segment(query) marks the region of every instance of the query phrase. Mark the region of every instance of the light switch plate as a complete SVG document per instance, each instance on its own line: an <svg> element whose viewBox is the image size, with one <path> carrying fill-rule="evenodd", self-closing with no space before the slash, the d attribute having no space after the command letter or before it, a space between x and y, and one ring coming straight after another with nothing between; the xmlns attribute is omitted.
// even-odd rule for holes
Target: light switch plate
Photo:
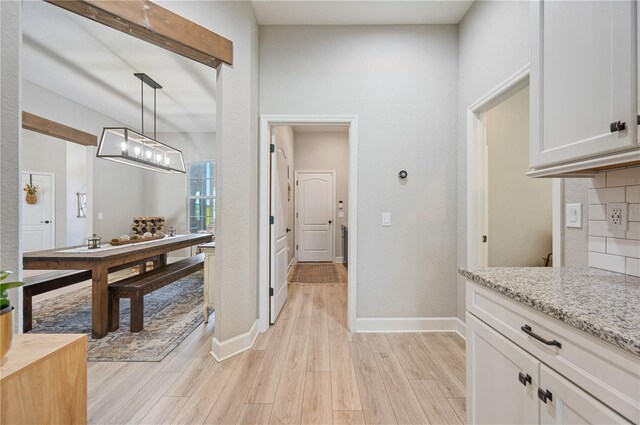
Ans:
<svg viewBox="0 0 640 425"><path fill-rule="evenodd" d="M97 216L98 220L102 220L103 218L103 214L102 212L98 212Z"/></svg>
<svg viewBox="0 0 640 425"><path fill-rule="evenodd" d="M566 205L565 211L566 217L565 216L566 227L571 228L582 228L582 204L578 203L571 203Z"/></svg>
<svg viewBox="0 0 640 425"><path fill-rule="evenodd" d="M607 226L608 230L617 231L626 231L628 223L628 203L608 203L606 206L606 212Z"/></svg>
<svg viewBox="0 0 640 425"><path fill-rule="evenodd" d="M383 212L382 215L382 226L390 226L391 224L391 213L389 212Z"/></svg>

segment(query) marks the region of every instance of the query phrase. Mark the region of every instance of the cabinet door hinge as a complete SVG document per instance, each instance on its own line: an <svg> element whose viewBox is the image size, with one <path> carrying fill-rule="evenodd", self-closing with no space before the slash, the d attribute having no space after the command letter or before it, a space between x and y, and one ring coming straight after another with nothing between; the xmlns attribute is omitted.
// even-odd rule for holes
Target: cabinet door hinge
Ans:
<svg viewBox="0 0 640 425"><path fill-rule="evenodd" d="M270 144L270 152L273 153L275 152L275 144Z"/></svg>
<svg viewBox="0 0 640 425"><path fill-rule="evenodd" d="M275 222L275 218L274 216L270 216L270 223L272 226Z"/></svg>
<svg viewBox="0 0 640 425"><path fill-rule="evenodd" d="M274 289L275 288L271 287L269 289L269 296L274 296Z"/></svg>

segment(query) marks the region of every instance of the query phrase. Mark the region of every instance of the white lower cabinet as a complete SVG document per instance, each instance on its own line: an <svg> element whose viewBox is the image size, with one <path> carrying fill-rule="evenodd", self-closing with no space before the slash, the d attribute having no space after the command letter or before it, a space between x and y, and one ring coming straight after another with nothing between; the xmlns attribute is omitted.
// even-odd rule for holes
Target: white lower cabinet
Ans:
<svg viewBox="0 0 640 425"><path fill-rule="evenodd" d="M472 424L538 424L538 402L537 393L539 361L505 338L471 314L467 313L466 327L467 333L467 421Z"/></svg>
<svg viewBox="0 0 640 425"><path fill-rule="evenodd" d="M539 389L540 407L540 424L629 424L626 420L609 408L551 369L541 363L540 370L540 385Z"/></svg>
<svg viewBox="0 0 640 425"><path fill-rule="evenodd" d="M467 416L469 424L630 424L624 418L568 380L563 377L472 314L467 311L466 316L467 360Z"/></svg>

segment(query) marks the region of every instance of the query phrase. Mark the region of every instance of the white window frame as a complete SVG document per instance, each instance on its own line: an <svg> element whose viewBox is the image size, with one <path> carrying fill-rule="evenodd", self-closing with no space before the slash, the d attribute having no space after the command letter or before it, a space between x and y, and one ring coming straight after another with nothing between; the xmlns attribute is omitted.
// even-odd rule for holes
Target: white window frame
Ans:
<svg viewBox="0 0 640 425"><path fill-rule="evenodd" d="M186 224L188 233L191 233L191 228L190 224L191 212L190 208L191 204L190 200L194 200L198 199L203 200L211 199L213 207L213 212L212 223L215 223L215 217L216 213L215 204L215 200L217 192L217 186L214 190L214 196L199 196L191 195L190 190L191 175L190 172L192 166L201 164L209 162L213 164L213 173L212 177L214 181L214 186L216 186L217 179L216 178L216 166L217 168L216 160L210 159L198 161L187 164L186 183L186 189L187 197L186 201L187 205L186 212L187 210ZM207 230L206 229L199 229L201 230Z"/></svg>

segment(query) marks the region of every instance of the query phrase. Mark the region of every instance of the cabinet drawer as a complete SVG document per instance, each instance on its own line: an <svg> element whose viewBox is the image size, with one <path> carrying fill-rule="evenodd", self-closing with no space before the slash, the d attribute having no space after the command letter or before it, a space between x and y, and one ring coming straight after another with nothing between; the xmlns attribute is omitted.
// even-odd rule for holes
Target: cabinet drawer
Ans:
<svg viewBox="0 0 640 425"><path fill-rule="evenodd" d="M540 365L540 389L546 394L540 400L540 424L544 425L567 424L618 424L627 425L629 422L572 383L544 365Z"/></svg>
<svg viewBox="0 0 640 425"><path fill-rule="evenodd" d="M633 422L640 423L640 358L626 352L507 297L474 282L467 280L466 289L466 309L525 350ZM562 347L546 345L523 331L522 326L529 326L532 333L548 341L558 341Z"/></svg>

